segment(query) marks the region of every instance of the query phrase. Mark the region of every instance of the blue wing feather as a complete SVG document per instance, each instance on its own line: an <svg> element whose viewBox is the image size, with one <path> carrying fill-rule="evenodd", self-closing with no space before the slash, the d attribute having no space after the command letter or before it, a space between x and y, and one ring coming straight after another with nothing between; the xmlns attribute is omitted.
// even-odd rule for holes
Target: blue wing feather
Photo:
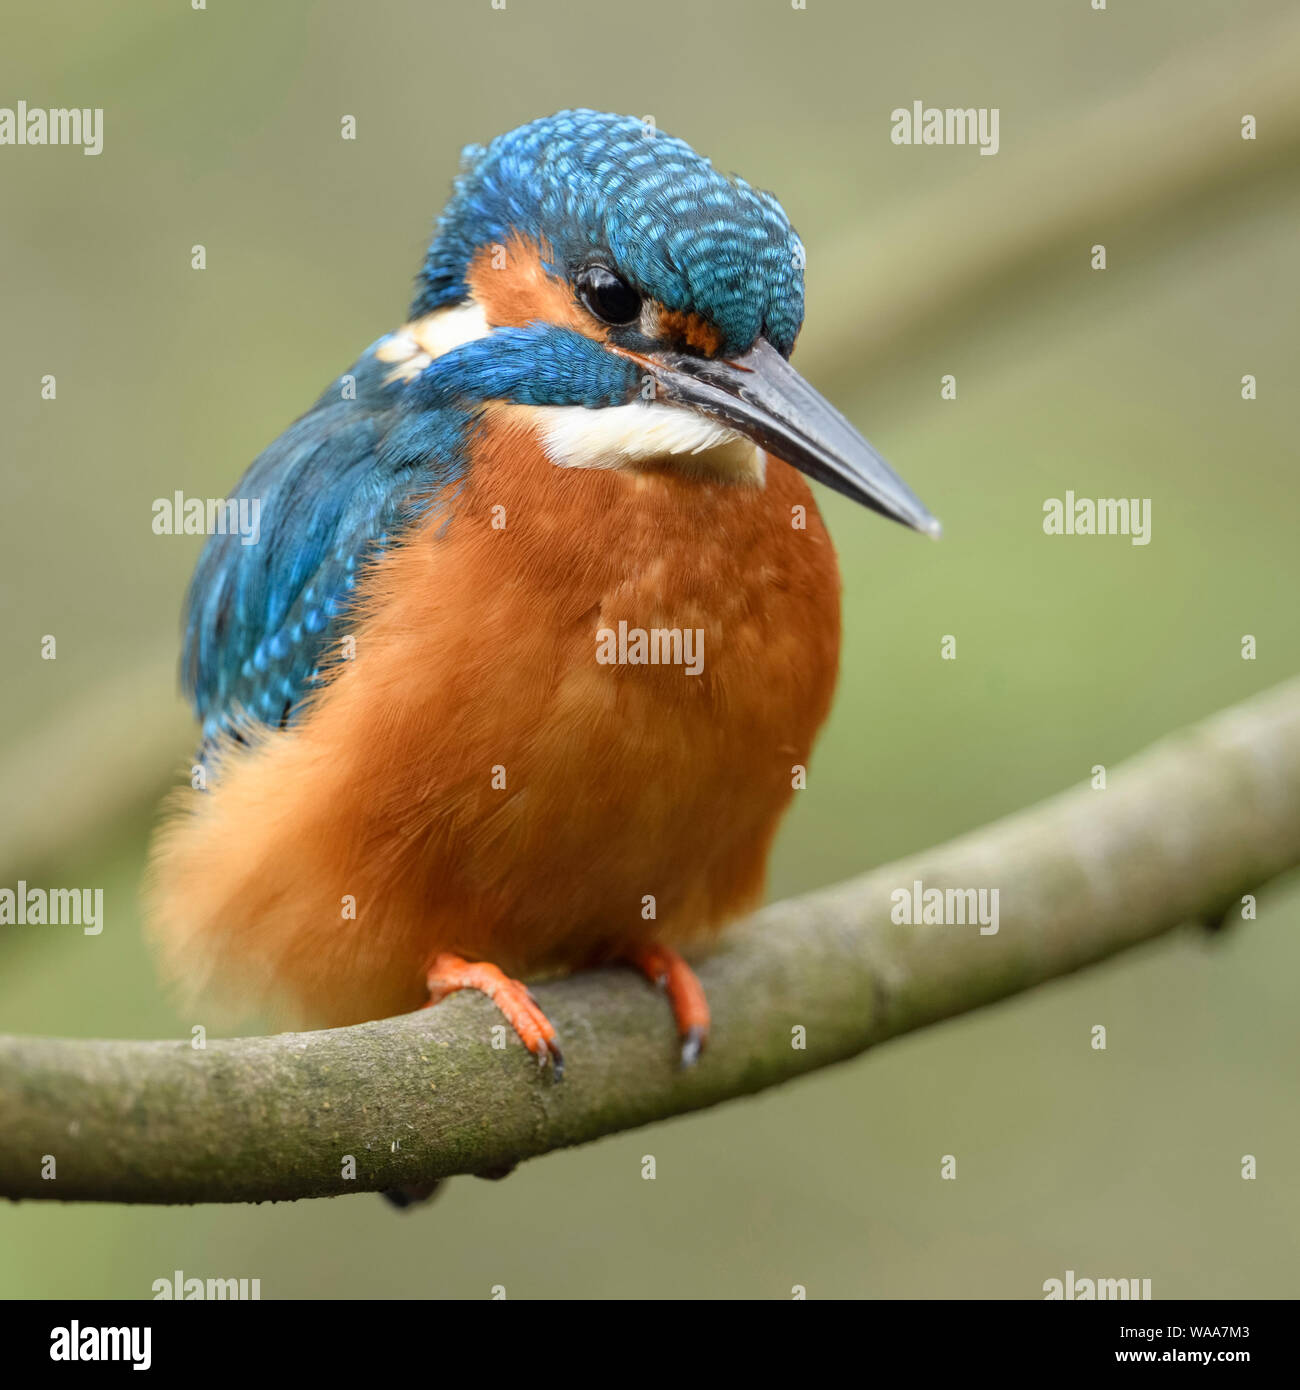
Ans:
<svg viewBox="0 0 1300 1390"><path fill-rule="evenodd" d="M377 357L382 338L301 417L254 461L231 496L259 500L260 522L256 543L245 545L238 533L211 535L202 553L186 599L182 684L201 722L205 748L222 735L236 735L251 721L275 728L291 725L346 629L360 568L409 525L432 494L464 474L464 437L469 418L460 408L420 409L403 381L392 381L392 364Z"/></svg>

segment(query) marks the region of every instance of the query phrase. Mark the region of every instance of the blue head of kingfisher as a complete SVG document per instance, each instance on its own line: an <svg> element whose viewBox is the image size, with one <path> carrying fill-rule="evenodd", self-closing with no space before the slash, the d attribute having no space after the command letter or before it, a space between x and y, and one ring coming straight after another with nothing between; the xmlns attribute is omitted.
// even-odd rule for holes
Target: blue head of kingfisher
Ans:
<svg viewBox="0 0 1300 1390"><path fill-rule="evenodd" d="M256 544L233 532L210 536L189 590L182 678L203 726L202 790L161 832L155 856L151 915L175 974L193 986L226 976L242 998L277 993L300 1019L339 1025L394 1013L464 987L488 992L538 1058L560 1060L554 1031L515 977L626 958L669 988L689 1061L708 1030L702 992L674 948L709 933L759 900L770 843L831 701L839 654L839 578L833 550L802 473L911 528L937 534L937 522L859 433L788 364L803 319L803 248L778 202L641 120L581 110L562 112L470 149L421 269L408 322L380 339L252 464L233 495L261 509ZM689 636L697 658L671 669Z"/></svg>
<svg viewBox="0 0 1300 1390"><path fill-rule="evenodd" d="M681 140L665 135L646 121L578 109L533 122L463 154L463 170L420 273L411 320L463 305L465 341L428 367L422 387L428 400L511 401L531 406L615 411L609 418L556 423L547 443L554 462L567 465L608 449L614 456L661 453L666 443L703 473L749 469L755 452L734 447L743 438L874 511L933 535L937 521L858 432L793 370L788 361L804 318L803 247L777 199L737 177L726 177Z"/></svg>

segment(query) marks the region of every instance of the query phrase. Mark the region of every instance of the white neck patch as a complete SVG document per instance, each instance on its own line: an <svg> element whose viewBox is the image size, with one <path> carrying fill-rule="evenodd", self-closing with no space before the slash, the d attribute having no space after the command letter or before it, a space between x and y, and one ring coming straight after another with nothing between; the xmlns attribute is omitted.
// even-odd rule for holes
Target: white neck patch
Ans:
<svg viewBox="0 0 1300 1390"><path fill-rule="evenodd" d="M491 331L481 306L472 299L464 303L441 309L408 323L385 338L376 350L378 359L393 365L387 381L410 380L417 376L436 358L466 343L487 337Z"/></svg>

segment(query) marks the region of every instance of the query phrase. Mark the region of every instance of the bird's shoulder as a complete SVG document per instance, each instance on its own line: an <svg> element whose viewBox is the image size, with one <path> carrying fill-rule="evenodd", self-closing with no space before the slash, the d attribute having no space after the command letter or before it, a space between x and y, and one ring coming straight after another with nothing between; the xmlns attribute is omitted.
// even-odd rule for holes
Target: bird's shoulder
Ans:
<svg viewBox="0 0 1300 1390"><path fill-rule="evenodd" d="M463 469L466 416L453 406L423 409L411 388L426 357L406 330L381 337L252 463L230 497L247 503L254 524L249 533L212 534L203 550L186 598L181 682L202 724L205 747L223 736L238 736L250 726L287 727L337 654L339 640L346 632L359 575Z"/></svg>

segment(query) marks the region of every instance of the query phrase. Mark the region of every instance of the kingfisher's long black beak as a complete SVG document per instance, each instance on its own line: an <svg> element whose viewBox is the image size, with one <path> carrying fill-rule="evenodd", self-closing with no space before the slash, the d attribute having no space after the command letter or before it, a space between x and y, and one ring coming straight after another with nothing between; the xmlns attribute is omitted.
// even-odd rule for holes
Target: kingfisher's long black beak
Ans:
<svg viewBox="0 0 1300 1390"><path fill-rule="evenodd" d="M885 516L934 537L942 533L940 524L878 453L828 401L812 388L765 339L760 338L749 352L735 360L708 359L677 352L661 352L645 359L657 383L659 400L701 412L720 421L817 481Z"/></svg>

